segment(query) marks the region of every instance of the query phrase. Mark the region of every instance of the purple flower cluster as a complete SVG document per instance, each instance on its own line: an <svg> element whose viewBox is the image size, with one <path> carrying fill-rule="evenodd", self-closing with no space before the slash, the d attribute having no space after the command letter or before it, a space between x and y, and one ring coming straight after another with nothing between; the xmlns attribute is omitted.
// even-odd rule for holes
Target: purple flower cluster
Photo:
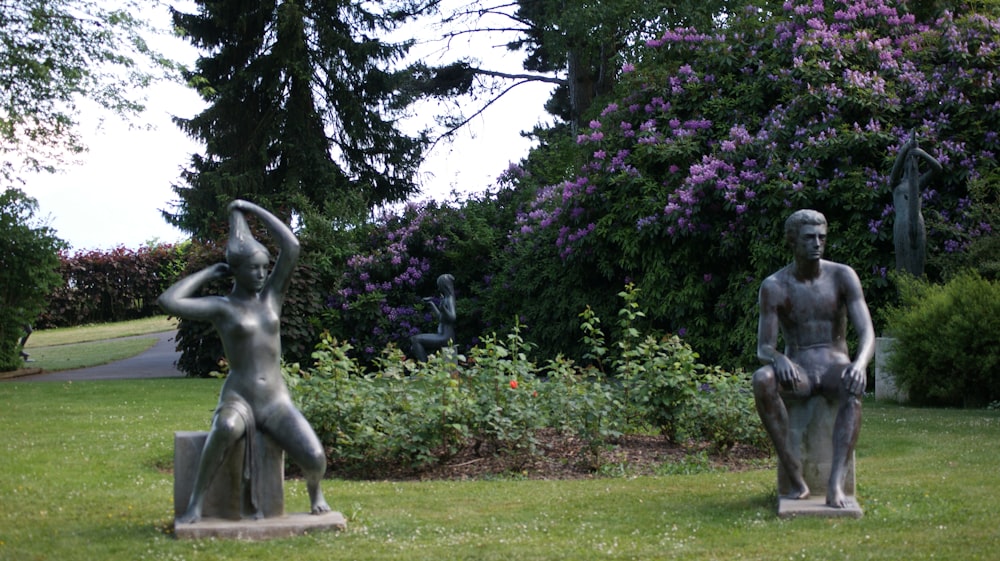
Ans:
<svg viewBox="0 0 1000 561"><path fill-rule="evenodd" d="M670 43L682 43L697 44L707 42L715 38L712 35L704 34L693 28L676 28L671 30L667 30L659 39L650 40L646 42L646 47L657 48Z"/></svg>
<svg viewBox="0 0 1000 561"><path fill-rule="evenodd" d="M416 308L418 288L427 286L431 270L431 257L448 249L448 240L444 235L436 233L438 220L433 203L410 203L397 214L386 212L371 225L368 237L371 243L367 251L360 251L348 258L339 288L327 300L328 307L336 311L343 323L356 326L359 331L345 338L368 358L373 356L364 349L381 349L387 341L400 341L420 332L432 320L427 313Z"/></svg>
<svg viewBox="0 0 1000 561"><path fill-rule="evenodd" d="M901 6L888 0L790 1L784 5L785 15L774 18L772 35L734 18L724 34L707 34L691 28L671 29L646 44L650 51L642 61L667 61L648 74L644 65L626 63L621 76L629 94L607 105L577 138L590 157L576 178L541 190L529 209L518 217L517 241L551 230L560 255L566 258L595 232L593 222L605 212L609 200L629 199L630 224L642 232L664 232L672 238L701 236L714 241L737 240L756 217L806 205L852 208L862 219L851 227L880 241L888 238L889 169L901 145L916 129L922 146L948 170L934 203L964 236L985 231L963 213L949 212L967 181L996 166L997 116L1000 112L1000 71L995 70L995 53L1000 52L1000 22L977 15L959 21L947 13L932 26L921 24ZM751 108L733 102L726 111L713 111L706 99L733 99L733 84L768 93ZM972 114L993 120L994 125L967 126ZM962 249L961 242L941 244L948 252ZM757 10L749 10L748 21L759 21ZM675 69L664 77L664 67Z"/></svg>
<svg viewBox="0 0 1000 561"><path fill-rule="evenodd" d="M583 227L572 230L571 228L564 226L560 229L556 241L556 246L561 249L560 256L564 259L568 258L573 252L573 244L584 238L593 231L596 226L594 223L590 223Z"/></svg>

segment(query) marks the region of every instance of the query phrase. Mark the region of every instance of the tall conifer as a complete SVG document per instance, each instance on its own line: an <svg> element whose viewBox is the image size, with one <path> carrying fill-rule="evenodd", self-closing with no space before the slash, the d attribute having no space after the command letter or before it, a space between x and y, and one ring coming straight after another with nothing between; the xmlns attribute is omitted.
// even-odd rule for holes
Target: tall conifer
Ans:
<svg viewBox="0 0 1000 561"><path fill-rule="evenodd" d="M251 199L288 219L307 209L368 208L405 199L417 190L413 179L427 139L423 134L409 135L400 130L396 119L411 101L405 83L408 72L398 64L412 43L389 43L380 38L434 2L411 0L375 4L336 0L199 0L197 14L173 13L174 23L203 53L187 78L210 105L191 119L175 118L180 129L205 144L205 153L193 155L189 166L182 174L182 184L173 186L179 198L172 212L163 212L168 221L199 238L211 237L213 229L225 223L225 204L237 197Z"/></svg>

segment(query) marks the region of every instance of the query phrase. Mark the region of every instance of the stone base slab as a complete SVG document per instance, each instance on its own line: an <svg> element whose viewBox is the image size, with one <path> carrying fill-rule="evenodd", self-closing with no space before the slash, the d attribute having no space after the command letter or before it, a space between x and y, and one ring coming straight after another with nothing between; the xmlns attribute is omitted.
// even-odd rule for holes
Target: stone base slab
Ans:
<svg viewBox="0 0 1000 561"><path fill-rule="evenodd" d="M174 523L175 534L178 539L201 539L210 538L248 540L253 541L296 536L319 531L338 531L346 529L346 518L339 512L330 512L320 515L314 515L306 513L298 513L272 518L265 518L254 520L232 520L213 518L206 518L190 524Z"/></svg>
<svg viewBox="0 0 1000 561"><path fill-rule="evenodd" d="M832 518L860 518L864 515L855 497L847 497L847 506L843 508L834 508L827 506L825 496L811 497L807 499L791 499L779 498L778 511L779 518L807 517Z"/></svg>
<svg viewBox="0 0 1000 561"><path fill-rule="evenodd" d="M802 463L802 476L813 496L825 497L833 464L834 441L833 436L839 404L819 394L804 401L786 401L789 428L786 444L792 454ZM848 459L843 484L844 493L849 496L854 495L856 482L855 469L855 458L853 453ZM777 473L778 495L782 496L790 494L792 485L789 477L784 471L783 465L779 463Z"/></svg>
<svg viewBox="0 0 1000 561"><path fill-rule="evenodd" d="M261 431L256 431L254 448L261 473L258 479L258 503L254 509L249 489L245 487L243 478L246 438L239 439L226 454L206 492L202 512L205 519L213 518L235 520L257 516L278 517L284 515L284 491L283 486L284 464L284 452L276 442ZM202 454L208 433L201 431L177 431L175 437L174 474L174 500L175 518L186 512L193 485L199 469Z"/></svg>

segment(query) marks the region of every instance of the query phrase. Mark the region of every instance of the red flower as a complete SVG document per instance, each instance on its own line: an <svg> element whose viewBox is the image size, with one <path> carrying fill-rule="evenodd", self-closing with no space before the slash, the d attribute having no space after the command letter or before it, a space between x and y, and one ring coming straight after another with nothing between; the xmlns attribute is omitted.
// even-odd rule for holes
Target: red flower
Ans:
<svg viewBox="0 0 1000 561"><path fill-rule="evenodd" d="M517 380L512 380L511 379L510 384L511 389L517 389L518 385L518 384Z"/></svg>

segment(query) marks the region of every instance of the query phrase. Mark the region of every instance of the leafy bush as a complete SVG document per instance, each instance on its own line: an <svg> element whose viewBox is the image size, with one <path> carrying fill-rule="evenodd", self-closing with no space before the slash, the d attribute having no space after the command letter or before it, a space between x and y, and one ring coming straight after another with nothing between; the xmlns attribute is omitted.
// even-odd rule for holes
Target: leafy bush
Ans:
<svg viewBox="0 0 1000 561"><path fill-rule="evenodd" d="M451 426L464 427L464 423L454 423L450 413L461 418L463 411L445 398L455 387L451 380L443 380L445 370L427 370L425 374L406 375L395 367L373 374L363 372L354 358L349 357L350 345L338 343L327 334L322 339L314 355L316 363L314 368L299 373L295 366L291 367L290 386L303 412L310 421L320 438L331 452L335 467L351 472L376 470L388 464L412 469L429 464L452 448L447 437ZM386 360L404 364L398 349L386 349ZM413 362L405 365L406 370L415 370Z"/></svg>
<svg viewBox="0 0 1000 561"><path fill-rule="evenodd" d="M486 336L464 356L449 351L433 354L425 364L406 359L397 347L389 345L375 362L371 373L350 353L351 346L324 335L314 355L315 365L303 369L297 363L285 367L292 394L330 452L335 469L351 472L370 472L388 465L415 471L442 461L471 445L479 454L508 454L526 460L537 454L537 434L545 427L585 441L593 469L599 468L599 452L624 432L661 428L675 439L699 439L722 453L740 441L759 446L766 442L755 413L746 376L734 375L696 363L697 354L675 337L660 339L644 337L632 356L629 343L608 376L596 365L579 366L561 355L540 367L530 360L517 322L506 337ZM598 317L584 311L582 326L593 356L605 355ZM638 317L642 312L634 308L634 290L625 290L627 316Z"/></svg>
<svg viewBox="0 0 1000 561"><path fill-rule="evenodd" d="M942 285L933 285L910 279L900 279L904 304L890 315L889 332L896 340L887 365L901 387L915 403L981 407L1000 398L1000 282L987 281L974 273L964 273Z"/></svg>
<svg viewBox="0 0 1000 561"><path fill-rule="evenodd" d="M621 385L628 425L654 428L675 442L694 440L710 443L717 451L725 452L739 441L761 447L766 441L755 411L749 378L742 370L732 374L718 367L710 367L699 362L700 355L676 335L666 336L644 335L634 326L645 314L638 305L639 291L630 283L619 295L625 302L618 315L621 337L617 343L618 356L612 360L612 373ZM595 319L588 309L584 313L582 327L595 355L606 355L599 330L595 329Z"/></svg>
<svg viewBox="0 0 1000 561"><path fill-rule="evenodd" d="M389 345L376 362L377 371L367 372L357 359L349 356L351 348L348 343L339 343L326 333L313 356L316 362L312 368L303 369L296 365L286 366L290 386L300 407L332 454L334 465L350 472L370 471L388 465L414 471L447 458L469 444L483 453L505 453L528 457L534 452L535 434L543 425L536 370L520 353L489 337L482 348L476 347L468 358L438 352L422 363L405 358L398 348ZM508 341L517 340L514 333Z"/></svg>
<svg viewBox="0 0 1000 561"><path fill-rule="evenodd" d="M64 282L53 291L49 304L38 320L38 326L44 328L124 321L163 314L156 304L156 299L176 278L183 266L183 245L159 244L133 249L121 246L107 251L98 250L80 251L70 255L61 253L59 270Z"/></svg>
<svg viewBox="0 0 1000 561"><path fill-rule="evenodd" d="M729 373L717 367L706 368L697 393L687 405L680 420L678 433L685 439L709 443L714 451L725 454L738 443L761 449L769 448L770 442L759 420L750 386L751 375L743 371Z"/></svg>
<svg viewBox="0 0 1000 561"><path fill-rule="evenodd" d="M59 250L65 246L52 229L38 222L35 216L38 202L18 189L9 188L0 193L0 371L18 369L22 364L19 342L25 331L25 326L34 323L42 310L51 291L61 281L57 270Z"/></svg>
<svg viewBox="0 0 1000 561"><path fill-rule="evenodd" d="M580 368L571 361L560 355L545 366L545 383L540 385L539 391L547 418L547 425L563 435L570 435L583 441L590 456L589 461L592 469L600 468L600 452L626 431L623 397L619 387L608 381L604 373L593 367Z"/></svg>

